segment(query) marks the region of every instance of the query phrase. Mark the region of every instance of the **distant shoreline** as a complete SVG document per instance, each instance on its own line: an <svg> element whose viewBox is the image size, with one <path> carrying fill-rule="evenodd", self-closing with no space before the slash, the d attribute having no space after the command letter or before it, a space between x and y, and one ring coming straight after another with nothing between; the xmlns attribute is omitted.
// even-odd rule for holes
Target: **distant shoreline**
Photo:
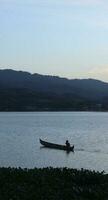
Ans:
<svg viewBox="0 0 108 200"><path fill-rule="evenodd" d="M5 112L3 113L8 112L8 113L15 112L59 112L57 113L62 112L108 112L108 110L104 111L106 110L98 110L100 111L96 110L98 111L94 110L86 110L88 111L82 110L77 110L73 111L69 110L71 111L67 110L58 110L60 111L56 110L41 110L33 111L34 110L29 111L31 110L27 111L29 110L25 111L26 110L22 111L22 110L19 111L15 110L17 111L11 110L13 111L8 111L4 110L6 111L0 111L0 113Z"/></svg>

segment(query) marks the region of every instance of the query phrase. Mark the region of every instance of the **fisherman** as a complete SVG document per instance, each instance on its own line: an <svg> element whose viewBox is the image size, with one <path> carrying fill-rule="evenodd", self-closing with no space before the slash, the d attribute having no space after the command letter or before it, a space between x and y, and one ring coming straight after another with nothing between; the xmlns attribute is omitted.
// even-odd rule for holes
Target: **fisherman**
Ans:
<svg viewBox="0 0 108 200"><path fill-rule="evenodd" d="M69 147L70 149L70 144L68 140L67 139L65 143L68 149Z"/></svg>

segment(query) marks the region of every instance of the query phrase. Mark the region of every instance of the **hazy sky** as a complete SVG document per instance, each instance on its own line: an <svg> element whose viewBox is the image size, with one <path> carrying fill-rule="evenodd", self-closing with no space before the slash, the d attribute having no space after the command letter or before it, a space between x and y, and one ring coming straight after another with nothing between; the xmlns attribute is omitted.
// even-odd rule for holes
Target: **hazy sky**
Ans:
<svg viewBox="0 0 108 200"><path fill-rule="evenodd" d="M57 75L72 78L77 78L90 77L108 81L108 0L0 0L0 68L12 68L12 69L28 71L34 73Z"/></svg>

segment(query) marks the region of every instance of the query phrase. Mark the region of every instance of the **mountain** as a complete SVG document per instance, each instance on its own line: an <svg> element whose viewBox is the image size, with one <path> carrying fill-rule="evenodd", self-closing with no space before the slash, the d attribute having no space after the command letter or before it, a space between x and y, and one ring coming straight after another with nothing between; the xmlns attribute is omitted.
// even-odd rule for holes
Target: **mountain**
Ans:
<svg viewBox="0 0 108 200"><path fill-rule="evenodd" d="M68 111L75 110L108 110L107 101L108 103L108 83L93 79L73 79L61 78L57 76L52 76L36 74L32 74L27 72L11 70L10 68L5 70L0 70L0 111L31 111L58 110L56 111L63 110L70 110Z"/></svg>

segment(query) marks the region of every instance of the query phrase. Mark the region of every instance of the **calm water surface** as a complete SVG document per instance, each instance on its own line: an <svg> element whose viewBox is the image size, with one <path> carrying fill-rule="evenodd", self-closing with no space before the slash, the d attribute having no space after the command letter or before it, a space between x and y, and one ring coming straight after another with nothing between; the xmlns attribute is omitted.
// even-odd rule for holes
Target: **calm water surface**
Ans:
<svg viewBox="0 0 108 200"><path fill-rule="evenodd" d="M2 113L1 111L0 116L0 166L22 167L24 168L45 167L49 166L58 167L64 167L79 168L77 169L83 168L102 171L103 170L108 173L108 113L96 112L32 112L6 113L8 112ZM51 142L57 143L64 144L67 138L71 143L75 145L75 152L73 153L71 152L68 154L64 151L42 148L39 142L39 138L44 139Z"/></svg>

